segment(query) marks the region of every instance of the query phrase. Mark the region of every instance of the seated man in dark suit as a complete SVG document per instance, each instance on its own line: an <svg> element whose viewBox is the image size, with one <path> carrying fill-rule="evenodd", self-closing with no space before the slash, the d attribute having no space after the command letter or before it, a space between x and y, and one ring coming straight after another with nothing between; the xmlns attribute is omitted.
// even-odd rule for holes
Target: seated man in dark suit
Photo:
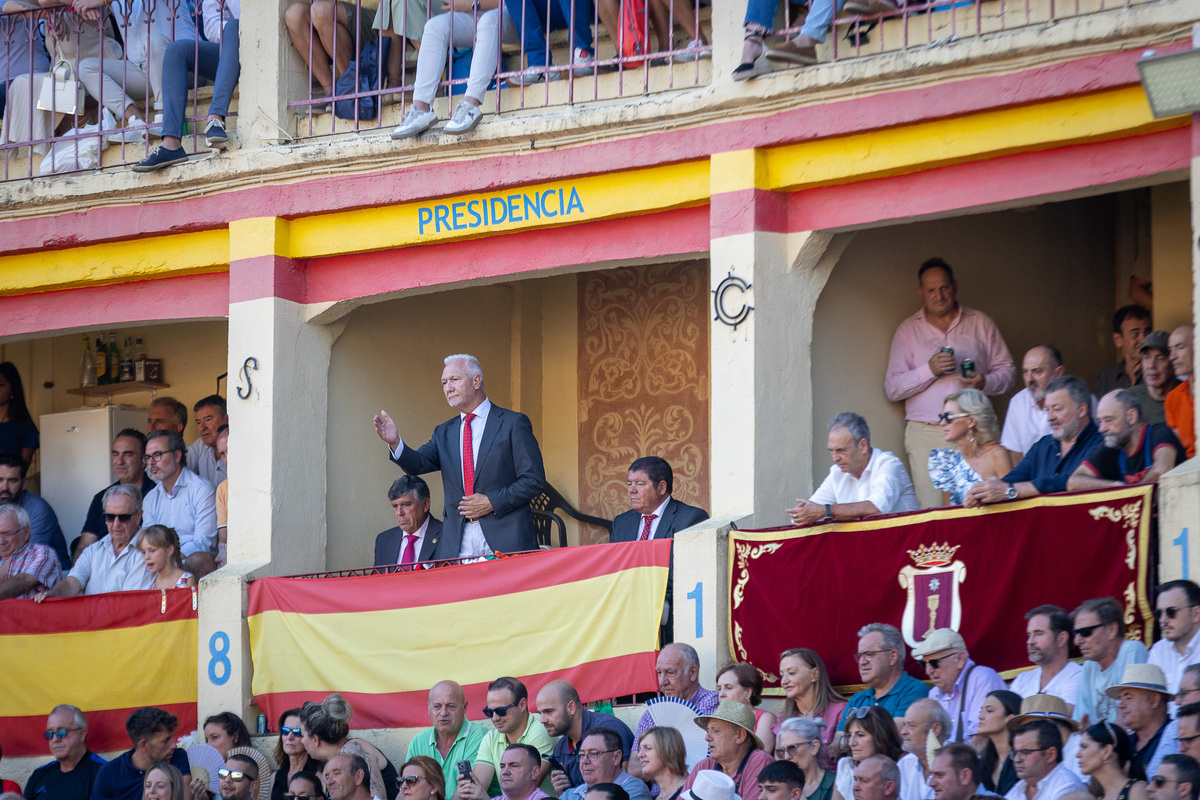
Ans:
<svg viewBox="0 0 1200 800"><path fill-rule="evenodd" d="M673 470L667 461L655 455L636 459L630 466L627 477L628 492L632 509L617 516L614 520L609 542L623 542L673 538L675 533L708 519L710 515L702 509L688 505L673 498ZM673 565L669 572L663 619L662 644L673 641L673 621L671 603L673 584Z"/></svg>
<svg viewBox="0 0 1200 800"><path fill-rule="evenodd" d="M486 396L481 368L476 357L462 354L447 356L441 382L448 404L460 413L436 428L430 441L415 450L400 439L396 424L384 410L373 419L378 436L389 445L391 458L409 476L441 470L444 496L443 533L434 558L477 558L498 551L509 553L538 549L529 501L543 490L545 476L542 456L527 415L494 406Z"/></svg>
<svg viewBox="0 0 1200 800"><path fill-rule="evenodd" d="M396 564L405 565L428 561L432 558L441 535L442 523L430 515L430 494L428 484L418 476L402 475L395 480L387 492L398 525L377 535L375 543L374 566L378 567Z"/></svg>

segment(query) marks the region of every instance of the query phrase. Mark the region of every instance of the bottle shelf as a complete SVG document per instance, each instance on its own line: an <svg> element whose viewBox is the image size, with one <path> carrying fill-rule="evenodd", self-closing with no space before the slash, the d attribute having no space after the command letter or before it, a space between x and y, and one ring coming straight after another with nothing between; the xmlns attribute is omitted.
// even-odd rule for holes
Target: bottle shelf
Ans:
<svg viewBox="0 0 1200 800"><path fill-rule="evenodd" d="M128 381L113 384L67 389L66 393L86 397L106 397L111 405L112 396L144 392L148 392L152 400L156 399L158 390L170 388L169 384L145 381Z"/></svg>

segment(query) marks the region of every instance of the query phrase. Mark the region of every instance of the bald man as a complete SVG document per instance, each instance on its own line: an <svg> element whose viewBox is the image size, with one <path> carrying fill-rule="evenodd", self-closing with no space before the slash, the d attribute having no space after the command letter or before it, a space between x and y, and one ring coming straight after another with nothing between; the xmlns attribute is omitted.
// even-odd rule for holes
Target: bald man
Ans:
<svg viewBox="0 0 1200 800"><path fill-rule="evenodd" d="M466 719L467 701L462 687L454 681L438 682L429 692L428 707L432 727L417 733L410 742L406 759L421 755L430 757L441 766L449 800L454 797L458 784L457 761L464 760L473 764L486 731L483 727Z"/></svg>
<svg viewBox="0 0 1200 800"><path fill-rule="evenodd" d="M560 797L568 789L585 783L580 766L579 749L584 737L594 728L607 728L618 734L622 742L621 770L626 768L633 743L633 734L626 724L610 714L591 711L585 708L575 687L565 680L554 680L544 686L536 696L536 707L543 725L550 736L559 738L552 754L566 771L553 770L550 775L555 791Z"/></svg>
<svg viewBox="0 0 1200 800"><path fill-rule="evenodd" d="M1194 324L1188 323L1177 328L1171 333L1168 342L1170 364L1176 377L1182 382L1168 393L1164 403L1167 424L1176 434L1185 449L1187 457L1195 457L1194 396L1190 379L1193 365Z"/></svg>
<svg viewBox="0 0 1200 800"><path fill-rule="evenodd" d="M1019 463L1038 440L1051 432L1045 402L1048 386L1054 379L1063 375L1065 371L1061 355L1057 348L1050 345L1037 345L1025 353L1022 365L1022 379L1026 387L1013 396L1009 403L1000 440L1001 445L1011 453L1014 465Z"/></svg>

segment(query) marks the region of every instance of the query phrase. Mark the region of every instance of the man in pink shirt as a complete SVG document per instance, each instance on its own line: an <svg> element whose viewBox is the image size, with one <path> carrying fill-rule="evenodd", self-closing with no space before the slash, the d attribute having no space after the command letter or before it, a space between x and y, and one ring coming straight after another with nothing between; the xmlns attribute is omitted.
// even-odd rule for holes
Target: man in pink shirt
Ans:
<svg viewBox="0 0 1200 800"><path fill-rule="evenodd" d="M906 425L905 445L915 490L923 508L941 505L941 493L932 485L927 466L930 449L946 446L938 419L945 396L962 388L977 388L989 395L1005 394L1012 386L1016 374L1013 359L994 321L982 312L958 305L953 269L940 258L932 258L923 263L918 273L919 289L924 308L901 323L893 338L884 389L890 401L905 401ZM964 373L962 365L965 360L974 361L974 369Z"/></svg>

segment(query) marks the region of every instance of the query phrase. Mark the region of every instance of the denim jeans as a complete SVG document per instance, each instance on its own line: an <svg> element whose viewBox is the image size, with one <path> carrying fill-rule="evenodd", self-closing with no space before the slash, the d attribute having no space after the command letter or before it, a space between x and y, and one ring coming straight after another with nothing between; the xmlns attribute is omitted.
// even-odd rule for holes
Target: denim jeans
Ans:
<svg viewBox="0 0 1200 800"><path fill-rule="evenodd" d="M825 41L835 14L841 10L845 0L810 0L808 15L800 32L819 42ZM745 19L746 25L757 24L770 31L774 26L779 0L747 0L747 9Z"/></svg>
<svg viewBox="0 0 1200 800"><path fill-rule="evenodd" d="M545 36L546 28L545 16L548 10L550 17L550 31L571 28L567 20L570 13L572 0L504 0L511 18L523 42L528 66L550 66L552 62ZM593 47L591 26L594 13L592 0L574 0L574 10L572 46L591 51Z"/></svg>
<svg viewBox="0 0 1200 800"><path fill-rule="evenodd" d="M179 40L169 45L164 58L162 79L164 100L163 136L181 138L190 84L189 76L194 73L199 79L215 81L213 96L209 107L209 113L223 117L227 115L229 105L240 75L238 20L234 19L226 24L222 36L223 44L219 45L201 40Z"/></svg>

